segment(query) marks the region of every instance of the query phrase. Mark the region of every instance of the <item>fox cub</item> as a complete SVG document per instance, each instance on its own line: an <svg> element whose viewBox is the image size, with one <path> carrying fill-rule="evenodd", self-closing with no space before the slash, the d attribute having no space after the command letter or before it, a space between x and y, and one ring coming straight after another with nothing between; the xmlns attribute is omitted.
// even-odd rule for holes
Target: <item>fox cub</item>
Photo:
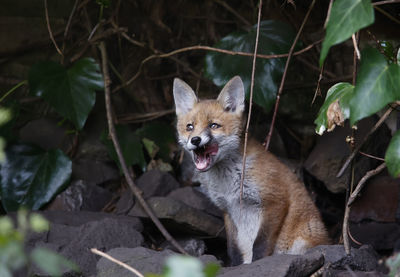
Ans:
<svg viewBox="0 0 400 277"><path fill-rule="evenodd" d="M179 79L174 80L173 89L177 118L178 139L183 148L191 154L196 170L196 178L200 181L202 189L215 205L223 211L227 238L228 254L232 265L237 265L243 263L250 263L255 260L274 253L303 254L308 248L321 244L329 243L328 235L317 210L303 185L291 171L270 153L265 151L259 143L249 140L247 151L242 201L240 205L240 186L242 170L243 147L242 136L242 119L245 106L245 99L243 83L240 77L236 76L229 81L222 90L216 100L198 100L194 92L186 83Z"/></svg>

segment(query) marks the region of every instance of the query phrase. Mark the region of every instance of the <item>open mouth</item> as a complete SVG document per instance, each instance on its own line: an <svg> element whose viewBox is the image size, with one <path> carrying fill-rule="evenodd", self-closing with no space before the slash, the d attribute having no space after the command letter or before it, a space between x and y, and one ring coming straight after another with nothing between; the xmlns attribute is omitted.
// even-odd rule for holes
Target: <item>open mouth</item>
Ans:
<svg viewBox="0 0 400 277"><path fill-rule="evenodd" d="M200 171L206 171L210 166L212 160L212 156L213 156L217 155L218 151L218 145L216 144L208 144L210 145L205 145L194 150L193 149L194 155L194 160L196 168Z"/></svg>

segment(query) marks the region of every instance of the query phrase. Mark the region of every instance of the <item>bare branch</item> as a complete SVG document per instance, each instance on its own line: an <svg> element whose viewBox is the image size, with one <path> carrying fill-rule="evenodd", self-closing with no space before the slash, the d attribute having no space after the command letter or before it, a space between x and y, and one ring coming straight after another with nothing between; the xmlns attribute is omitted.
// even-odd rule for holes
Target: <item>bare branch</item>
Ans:
<svg viewBox="0 0 400 277"><path fill-rule="evenodd" d="M127 264L120 261L105 253L95 248L91 248L90 251L95 254L103 257L123 267L134 274L139 277L145 277L139 271L128 265Z"/></svg>

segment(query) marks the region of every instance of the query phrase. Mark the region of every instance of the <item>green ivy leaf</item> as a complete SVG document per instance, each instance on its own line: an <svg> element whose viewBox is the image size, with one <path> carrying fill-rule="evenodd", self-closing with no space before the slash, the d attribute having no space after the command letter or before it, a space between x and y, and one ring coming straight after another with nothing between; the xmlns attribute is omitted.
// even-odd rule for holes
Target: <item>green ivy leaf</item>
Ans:
<svg viewBox="0 0 400 277"><path fill-rule="evenodd" d="M70 270L77 272L79 271L78 267L73 263L62 256L56 253L45 248L36 247L31 254L32 261L42 270L48 274L52 276L61 276L65 270L65 269Z"/></svg>
<svg viewBox="0 0 400 277"><path fill-rule="evenodd" d="M6 150L6 161L0 165L0 195L3 206L6 211L16 211L21 207L25 207L33 210L37 210L49 201L66 186L71 174L72 168L72 161L59 149L55 150L45 151L37 147L19 144L20 145L13 145Z"/></svg>
<svg viewBox="0 0 400 277"><path fill-rule="evenodd" d="M385 161L389 172L394 178L396 178L400 177L400 130L395 133L395 134L392 138L390 143L386 151L385 157Z"/></svg>
<svg viewBox="0 0 400 277"><path fill-rule="evenodd" d="M125 124L120 126L116 126L116 133L121 149L123 155L127 166L137 165L140 166L143 171L145 171L147 164L144 155L143 148L140 137L127 126ZM119 166L121 173L122 171L119 160L112 141L108 136L108 132L104 131L101 137L101 141L106 145L109 155L113 159Z"/></svg>
<svg viewBox="0 0 400 277"><path fill-rule="evenodd" d="M158 154L160 158L167 162L171 160L170 155L171 149L171 145L175 145L176 141L175 128L168 124L158 123L156 122L154 123L145 124L142 128L136 130L137 135L142 138L146 138L154 142L159 148Z"/></svg>
<svg viewBox="0 0 400 277"><path fill-rule="evenodd" d="M362 53L362 58L353 97L350 101L350 123L353 125L362 118L369 116L380 110L386 105L397 100L400 100L400 66L396 64L389 64L384 57L378 50L367 47Z"/></svg>
<svg viewBox="0 0 400 277"><path fill-rule="evenodd" d="M78 130L82 129L90 112L94 106L95 100L95 90L102 90L104 85L102 76L98 65L92 58L86 58L78 61L68 69L57 63L50 61L38 63L31 68L29 75L30 93L35 96L42 97L61 115L71 121Z"/></svg>
<svg viewBox="0 0 400 277"><path fill-rule="evenodd" d="M373 7L370 0L335 0L332 5L330 15L327 26L325 40L323 41L320 56L320 65L321 67L326 57L331 46L341 43L351 37L354 33L363 28L370 25L374 22L374 14Z"/></svg>
<svg viewBox="0 0 400 277"><path fill-rule="evenodd" d="M350 98L352 95L354 88L354 86L348 83L337 83L328 90L325 100L319 111L317 119L313 122L317 125L316 127L316 131L319 135L323 134L325 130L331 131L334 126L331 119L328 118L327 114L329 107L337 101L339 101L339 105L343 117L343 121L349 118L350 114L350 111L348 103Z"/></svg>
<svg viewBox="0 0 400 277"><path fill-rule="evenodd" d="M249 96L253 58L234 55L228 55L216 52L210 52L206 54L205 62L206 76L214 82L218 86L224 86L233 76L238 75L242 78L247 97ZM269 111L275 101L278 85L281 79L283 72L285 63L285 59L282 58L278 59L257 59L255 76L253 101L267 111ZM268 20L260 22L259 47L259 54L280 54L288 52L295 38L295 34L289 25L276 21ZM254 25L249 32L240 32L232 33L223 38L216 46L218 48L235 51L253 53L254 49L257 25Z"/></svg>

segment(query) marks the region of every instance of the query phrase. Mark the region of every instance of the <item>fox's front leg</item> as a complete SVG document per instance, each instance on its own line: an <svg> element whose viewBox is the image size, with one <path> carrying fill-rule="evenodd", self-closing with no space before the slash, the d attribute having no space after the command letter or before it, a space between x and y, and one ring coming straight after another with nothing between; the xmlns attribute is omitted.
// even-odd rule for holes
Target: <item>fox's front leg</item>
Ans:
<svg viewBox="0 0 400 277"><path fill-rule="evenodd" d="M224 220L226 232L227 240L227 250L230 261L230 266L234 266L239 265L243 263L243 256L238 247L237 242L237 238L238 234L237 229L230 217L229 214L225 213L224 216Z"/></svg>

